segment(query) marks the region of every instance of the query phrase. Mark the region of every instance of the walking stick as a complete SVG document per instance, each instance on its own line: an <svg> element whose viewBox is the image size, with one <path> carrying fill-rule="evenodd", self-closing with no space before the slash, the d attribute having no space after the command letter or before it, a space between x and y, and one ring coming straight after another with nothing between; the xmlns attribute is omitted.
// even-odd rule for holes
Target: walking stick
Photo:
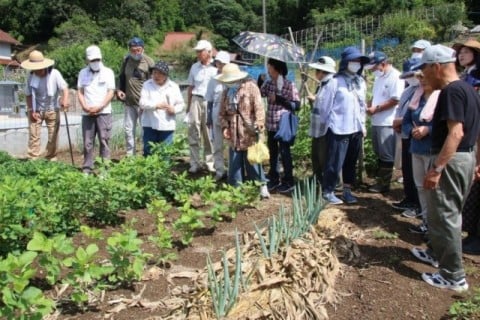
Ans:
<svg viewBox="0 0 480 320"><path fill-rule="evenodd" d="M65 108L63 108L64 115L66 127L68 140L70 153L71 157L72 165L75 166L73 155L73 151L71 142L71 138L69 128L68 119L67 114Z"/></svg>

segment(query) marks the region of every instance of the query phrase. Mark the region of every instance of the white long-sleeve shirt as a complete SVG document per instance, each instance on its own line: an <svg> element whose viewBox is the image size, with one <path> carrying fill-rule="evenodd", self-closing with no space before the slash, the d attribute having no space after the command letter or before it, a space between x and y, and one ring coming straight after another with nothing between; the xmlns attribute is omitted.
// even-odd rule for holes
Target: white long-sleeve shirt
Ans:
<svg viewBox="0 0 480 320"><path fill-rule="evenodd" d="M143 84L140 97L139 105L142 110L141 123L143 127L150 127L155 130L164 131L173 131L176 127L176 114L182 112L185 105L179 86L168 78L162 86L157 85L151 78ZM173 106L175 110L175 114L169 114L163 109L157 109L156 106L160 103L166 103Z"/></svg>

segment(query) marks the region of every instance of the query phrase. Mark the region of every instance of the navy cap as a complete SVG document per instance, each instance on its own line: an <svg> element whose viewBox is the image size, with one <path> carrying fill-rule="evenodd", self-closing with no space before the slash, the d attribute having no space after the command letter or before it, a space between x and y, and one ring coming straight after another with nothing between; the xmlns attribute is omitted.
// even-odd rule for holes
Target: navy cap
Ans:
<svg viewBox="0 0 480 320"><path fill-rule="evenodd" d="M158 70L159 71L167 76L169 75L169 67L167 63L163 61L159 60L161 61L156 62L155 65L150 68L150 71L154 70Z"/></svg>
<svg viewBox="0 0 480 320"><path fill-rule="evenodd" d="M368 56L370 60L366 68L369 69L373 68L374 66L383 62L388 59L385 53L381 51L373 51Z"/></svg>
<svg viewBox="0 0 480 320"><path fill-rule="evenodd" d="M362 64L364 64L369 62L369 58L363 55L358 48L351 46L345 48L341 55L341 60L344 61L350 61L358 59L360 59Z"/></svg>
<svg viewBox="0 0 480 320"><path fill-rule="evenodd" d="M129 40L128 45L130 47L138 46L143 47L144 47L144 42L141 38L137 37L133 37L133 38Z"/></svg>
<svg viewBox="0 0 480 320"><path fill-rule="evenodd" d="M415 67L416 67L420 64L421 60L420 58L410 58L403 63L403 72L400 76L400 79L404 79L412 77L415 75Z"/></svg>

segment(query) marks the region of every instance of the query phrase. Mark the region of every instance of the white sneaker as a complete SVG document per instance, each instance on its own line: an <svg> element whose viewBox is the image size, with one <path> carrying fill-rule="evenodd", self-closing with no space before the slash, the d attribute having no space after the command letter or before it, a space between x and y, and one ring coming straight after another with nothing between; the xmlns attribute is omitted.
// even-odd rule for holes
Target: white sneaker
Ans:
<svg viewBox="0 0 480 320"><path fill-rule="evenodd" d="M260 188L260 196L263 200L264 199L270 198L270 194L266 185L262 185Z"/></svg>
<svg viewBox="0 0 480 320"><path fill-rule="evenodd" d="M216 171L214 167L214 164L210 162L208 162L206 163L206 167L208 171L208 172L213 173L217 172Z"/></svg>

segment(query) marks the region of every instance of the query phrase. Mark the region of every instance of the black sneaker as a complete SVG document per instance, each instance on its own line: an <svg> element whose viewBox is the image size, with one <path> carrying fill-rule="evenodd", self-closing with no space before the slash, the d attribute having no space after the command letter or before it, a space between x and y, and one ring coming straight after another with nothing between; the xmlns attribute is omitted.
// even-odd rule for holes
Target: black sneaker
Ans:
<svg viewBox="0 0 480 320"><path fill-rule="evenodd" d="M294 187L293 185L287 183L283 183L276 188L277 192L282 193L289 193L293 191Z"/></svg>
<svg viewBox="0 0 480 320"><path fill-rule="evenodd" d="M422 234L426 234L428 230L428 229L427 225L424 223L422 223L416 226L410 227L409 230L411 233Z"/></svg>
<svg viewBox="0 0 480 320"><path fill-rule="evenodd" d="M404 198L399 202L395 202L391 204L392 207L398 210L402 210L403 211L416 208L417 207L414 203L407 201L408 200Z"/></svg>
<svg viewBox="0 0 480 320"><path fill-rule="evenodd" d="M269 181L267 184L268 191L271 192L277 189L281 185L279 181Z"/></svg>

